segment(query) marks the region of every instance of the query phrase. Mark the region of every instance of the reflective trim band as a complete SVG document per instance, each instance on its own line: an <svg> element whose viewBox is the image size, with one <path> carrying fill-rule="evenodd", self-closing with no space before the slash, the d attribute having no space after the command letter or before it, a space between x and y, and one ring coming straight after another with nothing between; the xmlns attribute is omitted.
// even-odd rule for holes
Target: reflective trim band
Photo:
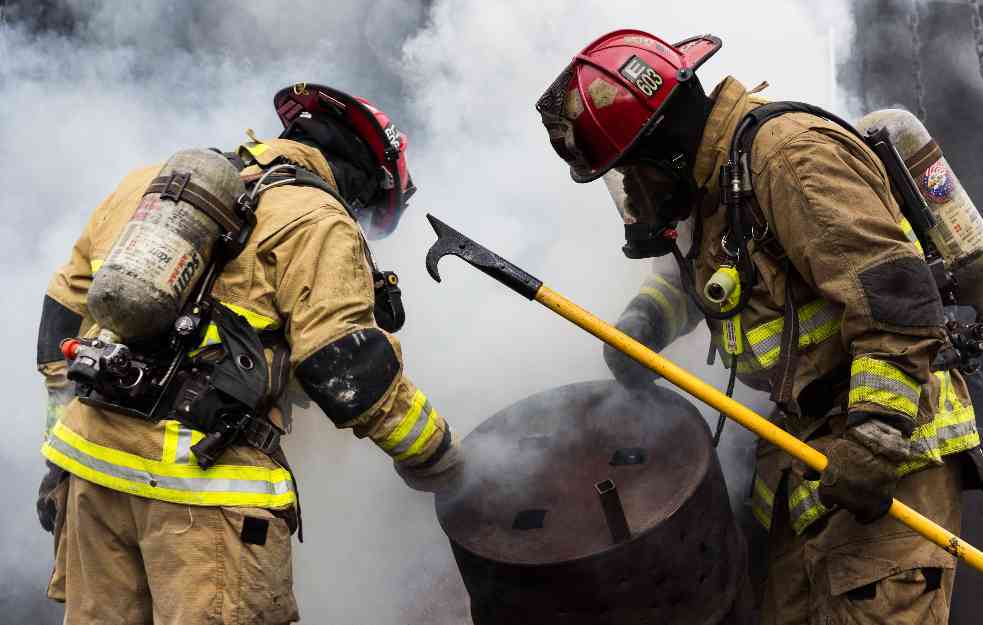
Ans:
<svg viewBox="0 0 983 625"><path fill-rule="evenodd" d="M175 456L175 462L185 464L189 462L191 454L190 448L192 444L192 430L182 427L179 431L176 451Z"/></svg>
<svg viewBox="0 0 983 625"><path fill-rule="evenodd" d="M770 508L774 503L774 494L761 477L756 477L754 485L755 492Z"/></svg>
<svg viewBox="0 0 983 625"><path fill-rule="evenodd" d="M812 523L825 515L830 510L821 503L818 495L819 481L803 481L792 493L789 498L789 510L792 527L796 534L800 534Z"/></svg>
<svg viewBox="0 0 983 625"><path fill-rule="evenodd" d="M913 459L903 464L899 469L899 474L903 475L930 465L940 465L944 456L968 450L980 444L980 438L976 429L975 414L972 406L963 404L955 391L950 372L934 372L940 384L938 405L935 418L929 423L916 427L911 438L911 443Z"/></svg>
<svg viewBox="0 0 983 625"><path fill-rule="evenodd" d="M261 142L248 142L242 146L254 157L259 157L269 149L269 145Z"/></svg>
<svg viewBox="0 0 983 625"><path fill-rule="evenodd" d="M849 406L864 403L871 403L901 414L913 419L917 416L921 387L914 379L890 363L867 356L861 356L853 360L851 367L851 384L849 396Z"/></svg>
<svg viewBox="0 0 983 625"><path fill-rule="evenodd" d="M409 448L404 452L394 456L395 461L401 462L419 455L423 448L437 429L436 422L437 413L432 408L426 417L426 423L421 432L417 437Z"/></svg>
<svg viewBox="0 0 983 625"><path fill-rule="evenodd" d="M908 220L904 216L899 223L902 231L906 236L915 246L921 256L924 256L924 251L921 243Z"/></svg>
<svg viewBox="0 0 983 625"><path fill-rule="evenodd" d="M760 476L756 476L754 482L754 488L751 507L754 515L757 519L766 529L770 529L773 510L774 494L764 481Z"/></svg>
<svg viewBox="0 0 983 625"><path fill-rule="evenodd" d="M43 455L52 462L81 478L112 489L154 499L194 505L247 506L270 508L284 507L296 501L290 474L285 468L270 469L254 466L217 465L205 471L195 464L175 464L152 460L89 442L59 422L42 449Z"/></svg>
<svg viewBox="0 0 983 625"><path fill-rule="evenodd" d="M161 461L167 463L174 463L177 455L178 440L180 435L181 426L180 422L173 420L167 420L163 422L164 426L164 435L161 458Z"/></svg>
<svg viewBox="0 0 983 625"><path fill-rule="evenodd" d="M409 408L395 428L381 441L378 444L382 449L388 452L392 452L396 447L402 443L407 436L415 427L425 406L429 406L429 403L425 395L418 389L414 394L411 400Z"/></svg>
<svg viewBox="0 0 983 625"><path fill-rule="evenodd" d="M270 318L237 305L224 301L220 301L220 303L230 310L246 319L250 326L258 331L269 330L275 330L279 328L280 324L278 320ZM213 345L220 344L221 340L216 323L213 322L208 325L202 341L198 349Z"/></svg>
<svg viewBox="0 0 983 625"><path fill-rule="evenodd" d="M767 530L771 530L771 514L772 510L770 507L767 512L759 507L756 502L753 502L751 507L752 513L762 526Z"/></svg>
<svg viewBox="0 0 983 625"><path fill-rule="evenodd" d="M653 274L648 277L639 291L639 295L645 296L653 300L666 315L670 322L670 341L675 338L686 324L688 315L686 295L678 288L657 274Z"/></svg>
<svg viewBox="0 0 983 625"><path fill-rule="evenodd" d="M799 340L798 345L800 349L819 344L838 334L841 322L837 307L822 298L802 306L798 311L799 325ZM755 327L746 333L749 346L756 357L761 368L770 368L779 362L784 321L784 316Z"/></svg>
<svg viewBox="0 0 983 625"><path fill-rule="evenodd" d="M90 269L92 274L94 274L100 269L104 262L104 259L90 259Z"/></svg>
<svg viewBox="0 0 983 625"><path fill-rule="evenodd" d="M916 427L911 438L912 459L899 466L897 475L904 476L929 466L940 466L943 462L943 457L971 449L980 444L980 437L976 429L975 413L971 404L961 402L949 372L934 372L939 384L939 397L934 419L929 423ZM823 516L827 510L818 500L818 482L805 482L790 496L790 513L794 530L800 534L813 522Z"/></svg>
<svg viewBox="0 0 983 625"><path fill-rule="evenodd" d="M418 418L412 428L398 445L391 450L391 455L398 456L408 451L413 444L418 440L426 427L433 422L433 408L428 400L421 410L421 414L426 416Z"/></svg>

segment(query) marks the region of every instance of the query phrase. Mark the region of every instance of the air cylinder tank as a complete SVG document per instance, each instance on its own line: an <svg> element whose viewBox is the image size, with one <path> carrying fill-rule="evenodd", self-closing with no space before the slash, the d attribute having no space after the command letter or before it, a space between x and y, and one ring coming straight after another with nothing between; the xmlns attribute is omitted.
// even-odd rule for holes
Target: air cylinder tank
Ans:
<svg viewBox="0 0 983 625"><path fill-rule="evenodd" d="M207 192L230 211L245 189L237 170L223 155L210 150L196 149L178 152L168 160L158 174L158 180L172 180L170 194L178 194L179 200L166 199L168 192L145 193L128 223L122 230L102 265L95 274L88 295L88 308L93 318L103 329L111 331L123 342L154 338L169 330L210 261L217 242L225 230L204 212L187 201L188 195L181 193L183 175L189 175L186 181Z"/></svg>
<svg viewBox="0 0 983 625"><path fill-rule="evenodd" d="M978 313L983 313L983 218L944 157L941 149L918 118L908 111L901 109L886 109L869 113L858 122L858 129L862 132L877 128L886 128L894 144L938 224L928 235L952 272L959 287L960 304L974 307Z"/></svg>
<svg viewBox="0 0 983 625"><path fill-rule="evenodd" d="M613 381L576 383L532 396L494 415L466 437L462 443L467 462L462 490L437 496L437 512L470 597L474 625L639 625L646 623L677 625L748 625L752 619L745 544L733 516L709 429L694 406L675 392L656 386L640 394L631 394Z"/></svg>

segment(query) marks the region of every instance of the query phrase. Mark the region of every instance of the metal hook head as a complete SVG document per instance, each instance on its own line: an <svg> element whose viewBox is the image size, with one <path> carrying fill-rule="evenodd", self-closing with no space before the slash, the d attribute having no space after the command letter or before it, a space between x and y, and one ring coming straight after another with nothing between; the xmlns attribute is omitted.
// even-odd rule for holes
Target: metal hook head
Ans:
<svg viewBox="0 0 983 625"><path fill-rule="evenodd" d="M428 272L435 281L440 282L441 280L438 270L438 262L443 256L452 255L459 257L476 268L529 299L533 299L541 286L542 282L446 224L432 215L427 213L427 218L438 237L427 253L426 264Z"/></svg>
<svg viewBox="0 0 983 625"><path fill-rule="evenodd" d="M431 277L437 282L441 281L438 269L439 260L445 255L454 253L453 247L463 236L459 233L451 228L445 223L428 213L426 216L432 227L437 235L437 239L428 251L426 258L426 268Z"/></svg>

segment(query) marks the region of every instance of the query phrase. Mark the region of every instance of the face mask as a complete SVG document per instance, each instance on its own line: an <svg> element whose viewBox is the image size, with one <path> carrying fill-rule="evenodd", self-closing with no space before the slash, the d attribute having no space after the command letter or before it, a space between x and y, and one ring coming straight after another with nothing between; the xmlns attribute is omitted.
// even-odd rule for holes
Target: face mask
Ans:
<svg viewBox="0 0 983 625"><path fill-rule="evenodd" d="M636 259L662 256L671 252L676 242L677 234L676 225L689 215L694 197L693 185L685 179L682 167L677 170L667 168L665 163L654 163L642 162L633 165L621 167L610 178L606 178L610 189L613 185L615 175L621 177L621 201L615 201L625 225L626 244L622 249L626 257Z"/></svg>

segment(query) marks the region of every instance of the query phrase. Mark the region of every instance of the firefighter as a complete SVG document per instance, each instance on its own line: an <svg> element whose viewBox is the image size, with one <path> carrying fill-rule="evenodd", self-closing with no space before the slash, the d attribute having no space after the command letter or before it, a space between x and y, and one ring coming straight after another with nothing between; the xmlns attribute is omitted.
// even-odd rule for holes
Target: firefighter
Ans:
<svg viewBox="0 0 983 625"><path fill-rule="evenodd" d="M250 140L228 157L238 165L247 190L276 166L302 166L307 184L288 180L271 183L258 198L255 227L243 250L224 266L210 293L213 300L245 320L263 339L270 381L263 414L257 415L248 432L207 470L197 465L193 446L207 434L174 419L146 421L75 399L59 345L65 337L96 335L86 301L90 283L160 166L130 173L93 214L67 261L53 276L45 298L38 344L38 364L49 390L48 430L42 451L52 469L42 485L38 508L41 524L55 535L55 567L48 590L49 598L66 603L66 624L122 622L181 625L212 623L275 625L299 620L292 589L291 536L299 521L297 491L281 447L268 444L289 430L289 411L281 395L292 375L335 425L373 442L395 462L395 469L413 489L436 491L451 481L460 469L457 442L443 417L405 374L399 342L391 334L401 323L401 310L380 310L370 257L359 221L374 238L390 234L396 227L414 189L406 163L407 139L384 114L366 101L325 86L301 83L280 91L273 101L285 131L275 140ZM202 349L187 368L222 353L221 335L208 330Z"/></svg>
<svg viewBox="0 0 983 625"><path fill-rule="evenodd" d="M729 76L707 96L694 72L721 47L721 40L708 34L672 45L644 31L621 30L600 37L579 54L536 104L554 149L568 164L574 181L584 183L603 177L624 192L625 256L636 259L674 256L677 268L651 274L618 322L621 329L657 351L689 332L705 317L723 363L748 386L772 394L777 424L826 453L830 464L821 475L811 474L793 459L762 442L758 448L753 513L769 532L769 560L762 607L762 623L947 623L956 558L885 515L894 496L956 533L959 529L964 453L980 446L965 382L958 371L933 371L930 363L946 342L940 296L917 243L893 196L885 168L861 139L843 126L814 114L792 110L761 123L746 139L746 169L727 168L739 123L766 101ZM611 349L603 355L618 379L629 385L651 384L653 374ZM713 276L719 284L731 283L716 306L702 293ZM693 246L681 250L677 241L683 231L692 232ZM737 193L749 185L754 194Z"/></svg>

